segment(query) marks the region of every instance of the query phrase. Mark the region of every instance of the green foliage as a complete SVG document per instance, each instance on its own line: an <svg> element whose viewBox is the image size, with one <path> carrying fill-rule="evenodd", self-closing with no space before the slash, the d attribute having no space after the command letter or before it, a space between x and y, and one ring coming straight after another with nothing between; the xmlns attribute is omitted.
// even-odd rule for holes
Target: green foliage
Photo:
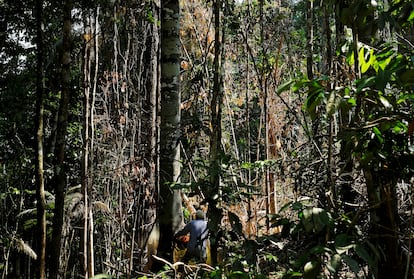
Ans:
<svg viewBox="0 0 414 279"><path fill-rule="evenodd" d="M398 52L395 47L384 44L378 51L367 47L361 47L358 56L361 72L365 74L362 78L355 81L354 86L348 87L341 87L336 90L329 92L324 87L324 78L313 80L301 79L297 81L290 81L278 87L278 93L288 90L295 92L303 91L308 95L303 106L313 121L323 116L322 112L326 112L328 117L340 109L344 111L352 111L357 105L360 109L356 111L355 119L360 118L363 122L357 124L358 126L345 131L342 135L344 142L353 142L353 154L358 156L363 164L381 167L400 160L403 156L411 156L408 146L408 126L411 122L411 107L414 100L414 96L412 92L414 83L414 72L413 55L404 55ZM326 103L325 111L321 106Z"/></svg>
<svg viewBox="0 0 414 279"><path fill-rule="evenodd" d="M412 49L406 49L401 45L382 44L377 49L362 44L355 59L353 53L348 54L347 61L351 64L357 58L362 76L351 84L338 86L333 90L327 89L325 77L319 77L314 80L300 79L286 82L279 87L277 94L287 90L307 96L303 106L312 121L329 118L336 114L353 116L350 123L345 124L340 135L341 142L348 153L343 155L350 160L356 160L358 166L377 171L390 171L401 180L414 174L414 155L412 145L409 140L413 135L414 75L414 53ZM316 278L328 272L334 278L344 268L358 274L366 265L373 274L378 268L378 263L381 256L379 249L367 239L360 226L361 218L360 214L343 213L343 207L335 210L295 203L291 203L281 209L297 212L297 219L290 220L275 215L276 225L289 223L290 234L307 236L311 244L304 249L301 256L293 258L293 267L286 273L285 278ZM350 10L343 13L347 24L363 24L365 15L353 16Z"/></svg>
<svg viewBox="0 0 414 279"><path fill-rule="evenodd" d="M375 268L375 260L378 253L366 240L362 238L359 227L349 220L348 216L344 215L340 215L336 212L330 212L324 209L309 206L296 202L284 207L283 210L290 209L297 212L297 220L291 220L291 234L304 237L304 241L309 243L303 251L299 251L298 256L291 259L293 263L291 269L285 274L284 278L319 278L321 273L328 273L333 277L338 276L338 273L345 268L350 269L354 274L358 274L363 266L367 265L371 268Z"/></svg>
<svg viewBox="0 0 414 279"><path fill-rule="evenodd" d="M390 166L401 171L410 166L400 159L414 155L409 151L408 138L408 126L411 121L411 108L414 100L412 93L414 66L413 61L406 55L399 53L392 47L385 46L378 51L369 50L369 59L365 60L363 47L360 51L360 58L361 72L366 73L363 77L355 82L357 89L351 88L351 92L361 109L357 117L365 121L357 128L343 134L344 139L350 139L354 145L352 149L363 165L378 168L389 168Z"/></svg>
<svg viewBox="0 0 414 279"><path fill-rule="evenodd" d="M330 226L333 223L332 216L325 210L321 208L317 208L313 207L314 208L307 208L303 209L300 215L301 221L304 228L307 233L314 232L312 233L317 233L322 232L325 228Z"/></svg>

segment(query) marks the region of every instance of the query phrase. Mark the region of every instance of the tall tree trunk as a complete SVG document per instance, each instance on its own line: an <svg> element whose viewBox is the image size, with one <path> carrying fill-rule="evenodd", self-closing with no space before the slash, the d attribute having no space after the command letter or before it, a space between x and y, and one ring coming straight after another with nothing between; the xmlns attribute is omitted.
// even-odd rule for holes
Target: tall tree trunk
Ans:
<svg viewBox="0 0 414 279"><path fill-rule="evenodd" d="M58 119L56 144L55 183L55 206L53 224L53 230L51 247L50 268L50 279L58 278L59 272L62 232L64 213L64 201L66 185L65 158L65 138L67 133L68 113L70 94L70 77L71 49L71 16L72 4L70 0L65 0L63 7L62 54L61 61L62 66L61 75L61 101Z"/></svg>
<svg viewBox="0 0 414 279"><path fill-rule="evenodd" d="M81 173L81 190L83 197L84 215L83 213L84 220L83 229L80 231L82 232L80 237L81 265L83 268L83 276L88 279L87 265L88 267L88 259L87 255L88 253L87 244L88 240L87 233L88 224L87 220L88 212L88 203L89 199L88 194L88 187L90 179L88 174L89 164L89 160L90 128L90 93L88 80L89 76L87 68L88 60L87 55L87 50L85 50L85 57L84 64L85 62L84 73L85 77L84 100L84 117L83 140L83 148Z"/></svg>
<svg viewBox="0 0 414 279"><path fill-rule="evenodd" d="M172 260L172 245L174 232L179 229L183 221L181 203L181 196L179 190L171 190L171 183L178 182L180 167L180 151L179 147L180 129L180 105L181 101L180 90L180 65L181 47L179 35L179 23L180 17L179 4L179 0L161 0L161 109L160 114L161 118L160 129L160 174L159 213L158 218L160 230L160 234L159 249L160 255L168 260Z"/></svg>
<svg viewBox="0 0 414 279"><path fill-rule="evenodd" d="M210 182L209 189L206 189L207 197L209 204L209 212L208 212L211 249L211 258L213 267L217 263L218 237L218 233L220 229L220 224L222 215L222 211L219 207L218 202L220 194L221 160L223 154L221 144L221 115L223 99L223 93L222 58L222 39L220 35L221 25L220 20L221 4L222 4L221 0L215 0L213 6L215 35L214 48L214 55L213 94L211 102L211 125L212 127L210 139L210 166L209 170Z"/></svg>
<svg viewBox="0 0 414 279"><path fill-rule="evenodd" d="M356 210L354 207L347 205L355 203L356 192L353 187L354 185L354 180L352 175L354 166L353 158L350 155L349 147L351 143L348 143L345 139L341 142L340 149L340 159L343 164L340 181L341 185L337 193L340 197L344 205L345 212L350 213ZM345 40L345 34L344 25L341 20L341 13L347 6L344 1L338 1L334 4L335 20L335 49L339 51ZM345 77L349 74L342 69L339 62L344 60L343 56L338 56L337 59L338 63L334 63L332 66L333 75L335 80L334 87L339 86L345 82ZM341 134L343 129L349 125L352 118L345 107L339 107L338 123L339 129L338 134Z"/></svg>
<svg viewBox="0 0 414 279"><path fill-rule="evenodd" d="M91 226L92 210L90 209L91 167L91 154L93 138L93 95L96 88L91 79L92 73L93 73L92 66L95 61L95 67L97 67L96 62L96 50L96 30L93 30L97 23L91 15L89 19L91 27L86 28L85 32L88 39L85 46L84 55L84 109L83 146L81 173L81 190L83 197L83 225L80 238L81 264L84 278L89 278L93 276L93 265L91 248L93 248L93 239L91 239Z"/></svg>
<svg viewBox="0 0 414 279"><path fill-rule="evenodd" d="M313 12L314 0L307 0L306 23L307 21L307 60L306 58L307 64L307 73L308 77L310 80L314 78L313 69L313 48L314 41L313 43L314 38L313 19Z"/></svg>
<svg viewBox="0 0 414 279"><path fill-rule="evenodd" d="M376 278L382 279L391 278L403 278L405 265L401 249L398 242L398 236L399 232L398 223L399 216L397 210L397 198L396 189L397 183L395 174L390 171L383 170L379 171L374 171L367 167L364 172L367 188L369 204L371 209L371 230L370 235L372 240L381 251L379 260L377 265Z"/></svg>
<svg viewBox="0 0 414 279"><path fill-rule="evenodd" d="M41 279L45 278L46 274L46 207L44 183L44 168L43 164L44 158L43 142L44 138L44 122L43 124L44 106L43 102L44 96L44 74L43 67L44 69L43 61L44 57L43 36L43 15L42 11L43 7L43 0L36 0L36 9L37 57L36 95L37 93L36 106L36 117L35 121L36 131L36 164L35 162L36 170L36 180L37 218L37 227L38 231L37 238L37 258L38 264L37 277Z"/></svg>
<svg viewBox="0 0 414 279"><path fill-rule="evenodd" d="M151 171L149 179L149 186L152 192L157 192L156 189L159 189L159 148L158 143L160 138L159 131L159 119L158 121L160 89L159 86L160 69L159 56L159 30L155 22L151 27L152 31L150 35L151 45L150 52L149 52L151 59L149 72L151 82L147 85L149 86L151 110L150 117L151 128L150 147L150 168L154 171ZM151 206L145 210L147 216L142 216L144 220L144 224L152 224L152 232L147 230L142 234L145 239L144 244L145 242L148 257L146 266L143 270L147 270L151 268L153 264L153 260L152 255L156 254L159 243L159 225L155 217L157 216L156 211L156 207L154 207L153 203L147 202L147 204L151 204ZM154 21L157 22L159 18L159 12L154 15ZM158 0L152 5L159 5Z"/></svg>
<svg viewBox="0 0 414 279"><path fill-rule="evenodd" d="M327 130L328 140L326 164L327 168L327 188L327 192L330 193L328 200L328 205L332 208L336 208L337 195L334 178L334 148L335 146L333 142L335 136L334 132L335 118L332 112L328 112L328 125ZM323 25L322 23L324 34L324 47L326 51L325 60L322 64L324 69L322 70L324 74L328 76L332 76L332 63L333 59L332 54L332 36L330 20L331 16L331 7L330 3L322 3L323 15ZM330 81L327 85L328 90L332 93L333 98L336 98L336 94L333 89L335 88L334 81Z"/></svg>

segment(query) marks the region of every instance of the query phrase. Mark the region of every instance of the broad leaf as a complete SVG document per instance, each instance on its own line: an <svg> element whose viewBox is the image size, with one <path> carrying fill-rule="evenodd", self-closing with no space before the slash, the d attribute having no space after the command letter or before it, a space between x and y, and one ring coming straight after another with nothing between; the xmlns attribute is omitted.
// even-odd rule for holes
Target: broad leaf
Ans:
<svg viewBox="0 0 414 279"><path fill-rule="evenodd" d="M355 274L359 274L358 273L360 269L359 265L358 265L357 261L356 261L350 257L346 255L343 255L342 258L343 260L348 266Z"/></svg>

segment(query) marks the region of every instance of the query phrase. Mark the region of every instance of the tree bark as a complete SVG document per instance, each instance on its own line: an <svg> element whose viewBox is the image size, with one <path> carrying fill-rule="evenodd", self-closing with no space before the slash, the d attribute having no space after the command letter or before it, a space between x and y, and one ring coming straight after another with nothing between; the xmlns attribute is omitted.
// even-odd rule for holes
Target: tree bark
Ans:
<svg viewBox="0 0 414 279"><path fill-rule="evenodd" d="M36 9L37 57L36 95L37 93L36 106L36 117L35 121L36 133L36 144L35 148L36 152L36 161L35 165L36 171L36 181L37 219L37 228L38 232L37 239L37 263L38 261L37 277L41 279L45 278L46 274L46 205L44 183L44 165L43 167L44 157L43 141L44 139L44 122L43 118L44 112L44 106L43 102L44 98L44 68L43 61L44 57L43 34L43 15L42 11L43 7L43 0L36 0Z"/></svg>
<svg viewBox="0 0 414 279"><path fill-rule="evenodd" d="M389 278L404 278L404 269L405 265L401 249L398 243L398 234L399 230L398 225L397 199L396 188L397 184L396 175L386 170L376 171L366 168L364 172L367 188L369 204L371 209L370 215L371 227L370 235L372 240L381 251L381 255L377 262L378 270L374 271L376 278L382 279Z"/></svg>
<svg viewBox="0 0 414 279"><path fill-rule="evenodd" d="M314 38L313 19L313 1L315 0L307 0L307 10L306 14L307 30L307 60L306 58L307 66L307 74L309 79L311 80L314 78L313 69L313 42Z"/></svg>
<svg viewBox="0 0 414 279"><path fill-rule="evenodd" d="M58 119L56 145L55 164L55 206L53 222L53 228L51 248L50 267L50 278L54 279L59 277L60 257L62 233L64 213L64 203L66 184L65 157L65 140L67 132L67 127L69 110L70 88L70 74L71 52L71 18L72 4L70 0L65 0L63 7L63 19L62 42L62 53L61 62L62 66L61 75L61 101Z"/></svg>
<svg viewBox="0 0 414 279"><path fill-rule="evenodd" d="M205 190L209 204L208 215L208 225L210 233L210 247L212 265L215 266L217 263L217 253L219 244L218 233L220 230L222 211L219 206L218 202L220 194L221 160L222 156L221 137L221 114L223 99L223 92L222 59L222 49L220 31L221 30L220 15L221 0L215 0L213 6L215 35L214 48L214 58L213 89L213 93L211 101L211 126L212 128L210 138L210 166L209 170L210 182L209 189L205 189Z"/></svg>
<svg viewBox="0 0 414 279"><path fill-rule="evenodd" d="M159 250L160 256L168 260L172 260L172 248L174 231L177 231L182 224L181 196L179 191L170 189L171 183L178 182L180 167L180 152L179 148L180 128L180 105L181 101L180 90L180 65L181 47L179 35L179 23L180 17L179 4L179 0L161 0L161 109L160 114L161 118L160 127L160 176L159 211L158 218L160 229L160 233Z"/></svg>
<svg viewBox="0 0 414 279"><path fill-rule="evenodd" d="M84 91L83 110L84 114L83 133L83 147L81 173L81 190L83 197L83 225L80 237L80 246L81 256L80 258L83 276L85 278L90 278L93 274L93 269L91 266L91 255L90 250L91 246L90 231L90 197L91 178L90 174L91 170L90 158L91 146L93 140L92 135L93 115L92 117L93 93L93 88L91 79L93 58L95 57L95 43L96 35L92 27L86 29L86 34L89 39L86 42L84 53L84 67L83 71L84 77Z"/></svg>

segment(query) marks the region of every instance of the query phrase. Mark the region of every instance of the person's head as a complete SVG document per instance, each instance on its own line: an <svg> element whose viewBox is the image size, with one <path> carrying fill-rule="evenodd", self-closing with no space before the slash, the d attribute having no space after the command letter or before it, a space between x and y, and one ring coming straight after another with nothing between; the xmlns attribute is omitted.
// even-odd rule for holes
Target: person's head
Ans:
<svg viewBox="0 0 414 279"><path fill-rule="evenodd" d="M201 210L197 210L196 213L196 219L199 220L204 220L205 218L205 213Z"/></svg>

